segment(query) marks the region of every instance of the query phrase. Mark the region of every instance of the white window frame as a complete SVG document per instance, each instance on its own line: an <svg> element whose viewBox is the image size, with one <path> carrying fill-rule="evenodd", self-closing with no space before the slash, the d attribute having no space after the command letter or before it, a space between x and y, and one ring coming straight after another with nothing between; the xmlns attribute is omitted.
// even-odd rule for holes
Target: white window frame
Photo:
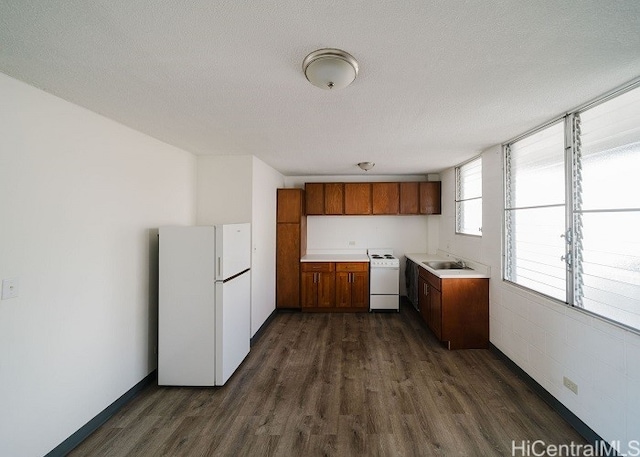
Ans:
<svg viewBox="0 0 640 457"><path fill-rule="evenodd" d="M527 132L503 144L503 183L504 187L503 216L503 232L502 236L503 258L502 276L504 281L553 301L560 302L555 298L508 279L508 271L510 263L508 246L511 235L508 228L507 217L508 197L507 193L508 181L510 173L508 152L511 145L559 122L564 122L565 138L565 215L565 227L566 231L564 235L566 246L564 259L566 264L566 299L562 304L578 309L590 315L631 331L640 334L640 329L615 320L582 307L581 298L576 295L581 286L580 270L581 248L578 235L574 226L576 222L574 218L580 217L581 209L577 203L580 179L579 170L580 143L579 139L580 129L580 113L634 89L640 88L640 79L606 94L565 114ZM621 209L615 211L636 211L639 209Z"/></svg>
<svg viewBox="0 0 640 457"><path fill-rule="evenodd" d="M461 196L464 183L461 178L461 169L472 164L475 162L480 162L480 168L482 174L482 156L479 155L455 167L455 201L454 205L455 209L455 234L480 237L482 236L482 209L480 215L479 228L478 232L467 232L463 231L462 222L464 215L461 203L475 200L479 200L482 207L482 187L480 190L480 196L462 199Z"/></svg>

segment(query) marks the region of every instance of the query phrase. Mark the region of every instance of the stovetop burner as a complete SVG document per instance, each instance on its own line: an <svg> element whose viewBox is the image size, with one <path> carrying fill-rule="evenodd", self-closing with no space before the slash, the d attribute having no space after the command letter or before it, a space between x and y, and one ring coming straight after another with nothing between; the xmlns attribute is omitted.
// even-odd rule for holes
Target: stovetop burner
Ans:
<svg viewBox="0 0 640 457"><path fill-rule="evenodd" d="M370 261L370 265L373 267L398 267L399 261L393 254L393 249L368 249L368 254Z"/></svg>

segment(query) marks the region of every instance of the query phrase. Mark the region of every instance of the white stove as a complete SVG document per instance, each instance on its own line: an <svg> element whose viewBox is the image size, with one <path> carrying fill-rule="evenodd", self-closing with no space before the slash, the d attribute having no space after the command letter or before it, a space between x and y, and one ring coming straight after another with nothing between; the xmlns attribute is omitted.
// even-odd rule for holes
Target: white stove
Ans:
<svg viewBox="0 0 640 457"><path fill-rule="evenodd" d="M393 252L385 254L372 254L372 251L380 251L378 250L369 250L368 254L370 261L370 267L389 267L393 268L395 267L399 267L399 259L394 256Z"/></svg>
<svg viewBox="0 0 640 457"><path fill-rule="evenodd" d="M368 255L370 262L370 310L392 310L399 311L399 270L400 264L399 259L394 256L392 249L368 249Z"/></svg>

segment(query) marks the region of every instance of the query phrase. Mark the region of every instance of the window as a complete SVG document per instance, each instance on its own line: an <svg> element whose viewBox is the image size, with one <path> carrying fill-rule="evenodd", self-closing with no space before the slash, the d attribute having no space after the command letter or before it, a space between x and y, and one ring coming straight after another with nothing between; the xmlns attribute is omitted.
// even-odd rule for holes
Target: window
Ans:
<svg viewBox="0 0 640 457"><path fill-rule="evenodd" d="M505 196L504 279L635 329L640 329L640 192L637 175L640 170L640 87L574 112L527 136L505 145Z"/></svg>
<svg viewBox="0 0 640 457"><path fill-rule="evenodd" d="M479 157L455 168L456 178L456 233L481 236L482 228L482 159Z"/></svg>

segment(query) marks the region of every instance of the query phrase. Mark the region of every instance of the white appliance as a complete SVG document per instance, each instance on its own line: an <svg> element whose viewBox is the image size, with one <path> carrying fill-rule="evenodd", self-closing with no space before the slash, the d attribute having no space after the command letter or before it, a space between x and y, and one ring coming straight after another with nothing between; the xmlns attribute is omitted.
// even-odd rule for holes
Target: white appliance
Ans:
<svg viewBox="0 0 640 457"><path fill-rule="evenodd" d="M392 310L399 311L399 270L400 266L399 259L394 256L392 249L368 249L368 253L370 268L370 310Z"/></svg>
<svg viewBox="0 0 640 457"><path fill-rule="evenodd" d="M251 240L250 223L210 226L186 227L160 227L159 232L159 278L158 385L201 386L219 386L225 383L248 354L250 349L250 272Z"/></svg>

